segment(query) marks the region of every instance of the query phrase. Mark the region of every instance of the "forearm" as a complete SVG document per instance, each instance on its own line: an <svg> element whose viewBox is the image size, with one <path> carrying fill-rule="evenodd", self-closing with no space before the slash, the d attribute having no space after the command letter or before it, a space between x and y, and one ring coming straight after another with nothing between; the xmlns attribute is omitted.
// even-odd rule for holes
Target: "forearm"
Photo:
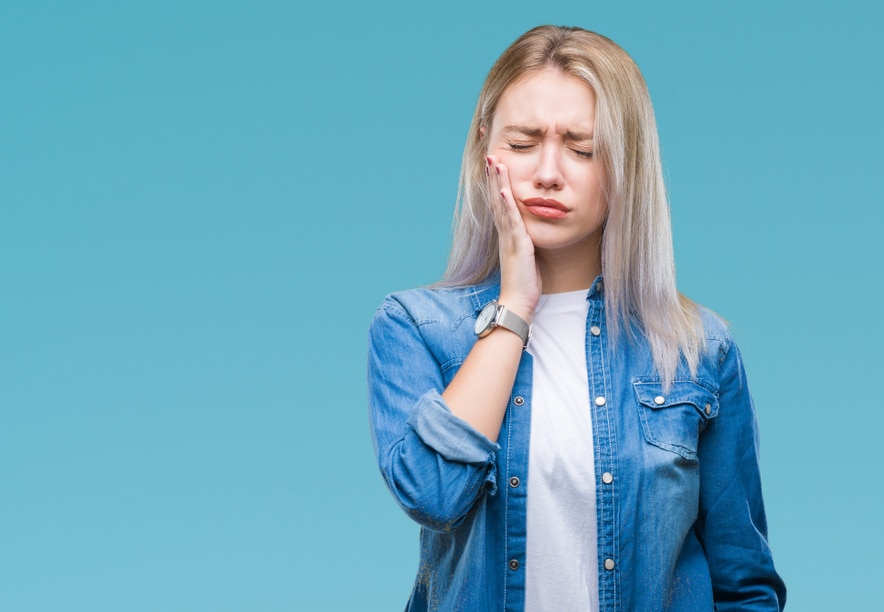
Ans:
<svg viewBox="0 0 884 612"><path fill-rule="evenodd" d="M517 335L503 328L496 328L487 336L477 340L460 369L443 393L442 397L454 415L464 420L492 441L497 440L523 351L522 339Z"/></svg>

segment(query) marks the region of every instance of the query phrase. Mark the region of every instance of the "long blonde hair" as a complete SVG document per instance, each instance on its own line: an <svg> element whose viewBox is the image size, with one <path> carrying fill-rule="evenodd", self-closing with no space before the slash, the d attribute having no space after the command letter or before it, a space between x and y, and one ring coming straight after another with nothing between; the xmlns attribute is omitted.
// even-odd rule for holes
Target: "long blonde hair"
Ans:
<svg viewBox="0 0 884 612"><path fill-rule="evenodd" d="M500 97L509 85L526 73L552 68L583 80L596 94L594 153L604 166L608 214L603 231L601 261L605 286L604 297L610 335L616 341L622 332L633 334L631 320L639 323L650 344L655 366L667 386L673 381L681 355L695 377L700 352L704 345L702 324L695 304L677 292L669 210L663 177L656 123L646 83L633 59L609 38L579 28L540 26L522 35L500 57L490 71L480 93L463 154L452 247L442 285L471 285L487 280L499 271L498 239L488 205L489 195L484 173L485 141Z"/></svg>

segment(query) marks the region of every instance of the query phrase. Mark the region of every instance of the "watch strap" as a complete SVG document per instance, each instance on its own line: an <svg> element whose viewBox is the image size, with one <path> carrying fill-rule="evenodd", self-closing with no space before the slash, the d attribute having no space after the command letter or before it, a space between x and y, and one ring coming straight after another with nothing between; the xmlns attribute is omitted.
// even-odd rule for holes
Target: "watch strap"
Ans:
<svg viewBox="0 0 884 612"><path fill-rule="evenodd" d="M496 326L503 327L516 334L522 339L523 349L527 348L531 332L531 327L525 320L502 305L500 305L496 322Z"/></svg>

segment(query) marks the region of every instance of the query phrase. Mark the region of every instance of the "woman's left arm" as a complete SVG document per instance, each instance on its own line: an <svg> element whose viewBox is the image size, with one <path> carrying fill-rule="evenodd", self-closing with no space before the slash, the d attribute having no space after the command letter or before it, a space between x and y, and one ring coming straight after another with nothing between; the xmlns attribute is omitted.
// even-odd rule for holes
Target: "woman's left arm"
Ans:
<svg viewBox="0 0 884 612"><path fill-rule="evenodd" d="M762 495L758 457L758 433L754 405L749 392L741 355L734 341L728 336L718 353L720 377L719 413L702 434L699 442L698 453L700 468L700 505L697 528L708 559L716 608L720 612L732 610L782 611L786 598L785 584L775 570L767 537L767 525Z"/></svg>

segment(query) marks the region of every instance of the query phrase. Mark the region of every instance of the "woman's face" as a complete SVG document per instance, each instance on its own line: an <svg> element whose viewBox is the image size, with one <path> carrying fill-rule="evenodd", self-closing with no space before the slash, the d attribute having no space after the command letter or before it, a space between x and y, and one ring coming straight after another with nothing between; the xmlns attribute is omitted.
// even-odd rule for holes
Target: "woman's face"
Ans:
<svg viewBox="0 0 884 612"><path fill-rule="evenodd" d="M538 256L551 254L597 257L602 228L607 212L604 196L604 174L601 162L593 157L593 136L596 100L593 90L581 80L553 68L527 74L507 87L499 100L488 137L488 154L496 156L508 168L513 195Z"/></svg>

